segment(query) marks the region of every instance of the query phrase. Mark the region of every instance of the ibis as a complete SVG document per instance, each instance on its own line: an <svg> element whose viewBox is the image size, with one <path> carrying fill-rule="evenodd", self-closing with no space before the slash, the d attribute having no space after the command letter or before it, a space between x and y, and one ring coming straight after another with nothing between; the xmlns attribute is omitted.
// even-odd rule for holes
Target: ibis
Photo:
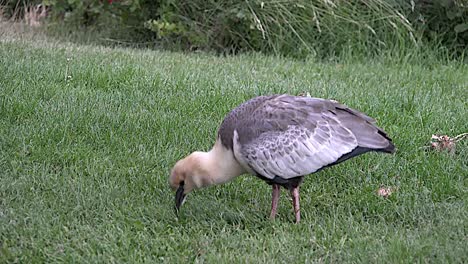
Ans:
<svg viewBox="0 0 468 264"><path fill-rule="evenodd" d="M170 172L169 183L175 192L175 210L179 210L188 193L194 190L231 181L236 177L246 173L256 176L272 186L272 197L270 218L275 219L281 186L290 191L296 223L300 222L300 196L299 189L304 177L328 167L338 164L351 158L370 151L393 153L396 149L390 137L382 129L375 125L375 120L365 114L333 100L283 94L284 95L258 96L243 103L227 114L219 128L214 146L207 152L196 151L176 163Z"/></svg>

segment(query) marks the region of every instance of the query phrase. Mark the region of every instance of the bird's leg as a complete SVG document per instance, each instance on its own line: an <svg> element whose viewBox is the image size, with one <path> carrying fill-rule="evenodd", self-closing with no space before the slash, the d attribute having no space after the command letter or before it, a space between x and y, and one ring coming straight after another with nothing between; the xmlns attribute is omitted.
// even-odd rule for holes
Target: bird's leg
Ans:
<svg viewBox="0 0 468 264"><path fill-rule="evenodd" d="M272 199L271 210L270 219L275 219L276 214L277 210L277 207L280 194L280 186L276 184L273 184L272 187Z"/></svg>
<svg viewBox="0 0 468 264"><path fill-rule="evenodd" d="M300 221L300 207L299 203L300 197L299 192L299 188L298 186L294 188L293 188L290 190L293 200L292 199L294 210L295 215L296 223L299 223Z"/></svg>

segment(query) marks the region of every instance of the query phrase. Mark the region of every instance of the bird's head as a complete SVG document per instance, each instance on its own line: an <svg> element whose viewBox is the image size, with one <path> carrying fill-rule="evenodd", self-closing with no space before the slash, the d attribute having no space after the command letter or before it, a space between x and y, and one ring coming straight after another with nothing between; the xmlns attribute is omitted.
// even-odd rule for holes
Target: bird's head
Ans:
<svg viewBox="0 0 468 264"><path fill-rule="evenodd" d="M184 158L178 161L172 169L170 174L169 183L172 189L177 191L175 199L176 205L176 209L178 210L185 200L186 195L193 190L211 185L212 185L210 170L208 153L202 152L195 152Z"/></svg>

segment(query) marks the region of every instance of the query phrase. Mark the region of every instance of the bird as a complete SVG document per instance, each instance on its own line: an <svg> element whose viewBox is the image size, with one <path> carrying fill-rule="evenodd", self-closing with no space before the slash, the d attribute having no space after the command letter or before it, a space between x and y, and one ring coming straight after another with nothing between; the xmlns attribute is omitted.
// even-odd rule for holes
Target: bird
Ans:
<svg viewBox="0 0 468 264"><path fill-rule="evenodd" d="M375 120L365 114L333 100L284 94L258 96L244 102L229 112L221 123L214 146L208 152L196 151L176 162L170 172L169 185L175 192L175 208L178 213L188 194L197 189L226 183L243 174L252 174L272 186L272 197L270 218L275 220L281 187L287 189L291 195L296 224L300 222L300 197L299 188L303 181L304 177L340 163L354 157L370 151L389 153L395 153L395 146L386 132L377 126Z"/></svg>

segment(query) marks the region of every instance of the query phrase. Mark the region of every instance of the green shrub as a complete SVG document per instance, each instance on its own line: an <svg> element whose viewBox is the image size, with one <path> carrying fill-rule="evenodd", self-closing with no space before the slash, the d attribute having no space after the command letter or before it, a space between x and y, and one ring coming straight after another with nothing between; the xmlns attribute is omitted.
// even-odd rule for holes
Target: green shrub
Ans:
<svg viewBox="0 0 468 264"><path fill-rule="evenodd" d="M468 0L441 0L435 1L419 0L410 1L411 6L406 8L411 12L407 12L407 15L415 27L426 41L430 43L439 43L447 47L451 47L453 51L460 52L466 51L468 40Z"/></svg>
<svg viewBox="0 0 468 264"><path fill-rule="evenodd" d="M117 43L121 44L126 43L133 46L141 42L146 42L155 39L155 34L144 27L144 22L157 13L158 6L156 1L133 0L123 1L95 0L86 0L82 1L72 0L44 0L43 3L51 8L49 19L49 33L55 36L65 37L72 40L87 42L97 42L101 44Z"/></svg>
<svg viewBox="0 0 468 264"><path fill-rule="evenodd" d="M78 27L85 26L83 27L94 25L97 23L99 17L106 11L106 7L107 1L91 0L78 1L76 0L44 0L44 4L53 7L52 9L51 16L55 19L61 19L65 23L69 25L74 25Z"/></svg>
<svg viewBox="0 0 468 264"><path fill-rule="evenodd" d="M394 48L400 44L409 45L414 42L411 25L401 13L385 1L378 0L340 1L323 0L309 1L304 0L294 1L290 0L280 1L237 1L229 0L219 1L213 0L207 1L195 0L193 1L165 1L159 10L159 15L145 24L147 28L157 33L160 39L169 42L185 43L190 49L214 49L220 51L235 51L253 50L279 54L300 55L313 53L318 54L338 54L346 50L352 49L367 53L377 52L382 49Z"/></svg>
<svg viewBox="0 0 468 264"><path fill-rule="evenodd" d="M83 1L69 0L44 0L44 3L51 7L52 13L51 19L78 30L95 30L102 39L126 43L163 46L172 49L195 50L213 50L225 53L233 53L247 51L254 51L300 57L311 54L318 57L340 56L344 54L367 55L378 55L385 51L412 52L415 48L424 49L424 44L428 43L445 46L462 52L466 46L468 28L467 19L467 5L460 0L429 1L425 0L311 0L248 1L226 0L161 0L157 1L143 0L110 1L102 0L87 0Z"/></svg>

